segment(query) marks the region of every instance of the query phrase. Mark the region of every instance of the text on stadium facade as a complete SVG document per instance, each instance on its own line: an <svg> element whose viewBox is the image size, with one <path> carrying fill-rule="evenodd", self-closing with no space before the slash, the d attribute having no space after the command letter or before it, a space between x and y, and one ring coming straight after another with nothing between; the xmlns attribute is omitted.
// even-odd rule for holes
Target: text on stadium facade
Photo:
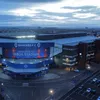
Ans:
<svg viewBox="0 0 100 100"><path fill-rule="evenodd" d="M34 43L29 43L23 44L15 43L14 46L17 47L40 47L42 45L40 43L36 43L32 44Z"/></svg>

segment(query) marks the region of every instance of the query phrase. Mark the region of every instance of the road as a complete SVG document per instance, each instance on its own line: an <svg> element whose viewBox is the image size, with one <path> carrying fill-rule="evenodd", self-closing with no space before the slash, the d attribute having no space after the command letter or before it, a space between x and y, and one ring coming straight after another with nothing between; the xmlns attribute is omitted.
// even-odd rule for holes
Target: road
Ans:
<svg viewBox="0 0 100 100"><path fill-rule="evenodd" d="M6 94L9 94L7 95L15 100L44 100L49 97L49 90L52 89L56 92L57 91L62 88L67 84L68 89L69 89L74 85L69 83L71 82L66 82L68 83L65 82L61 83L63 82L56 83L56 82L51 84L47 83L45 84L41 84L41 83L31 87L14 86L10 87L12 86L4 86L4 87Z"/></svg>
<svg viewBox="0 0 100 100"><path fill-rule="evenodd" d="M33 83L33 86L27 86L29 87L25 86L27 87L21 86L12 86L8 84L4 84L4 87L3 85L5 92L10 99L11 97L11 100L48 100L50 99L49 90L52 89L54 90L55 94L55 96L59 97L60 96L67 90L68 91L74 87L77 83L78 82L82 79L83 79L88 75L83 73L85 72L80 73L76 73L72 72L74 73L69 73L70 76L68 77L69 76L65 76L65 80L62 80L58 82L56 82L56 80L52 82L40 83L42 82L37 83Z"/></svg>
<svg viewBox="0 0 100 100"><path fill-rule="evenodd" d="M76 87L71 90L72 91L66 92L66 94L62 96L59 100L71 100L69 99L73 100L71 99L80 100L96 100L97 98L100 94L99 86L98 88L96 83L92 84L94 83L91 83L93 79L93 78L98 77L99 80L100 76L100 70L97 71L88 78L82 82L77 85L76 86ZM96 92L95 94L89 92L88 94L86 91L87 88L91 88L97 91ZM82 88L78 88L82 86L83 86Z"/></svg>
<svg viewBox="0 0 100 100"><path fill-rule="evenodd" d="M44 81L36 82L31 83L30 85L25 87L21 85L15 86L17 85L13 85L9 83L9 84L4 83L4 86L3 87L6 95L11 99L8 100L50 100L50 97L49 90L52 89L54 90L54 99L57 100L59 98L74 87L79 83L77 82L81 82L84 79L91 74L92 73L90 73L87 71L83 71L79 73L71 72L67 73L69 74L64 75L63 79L61 76L61 80L57 81L59 80L55 80L51 81L50 80L45 82Z"/></svg>

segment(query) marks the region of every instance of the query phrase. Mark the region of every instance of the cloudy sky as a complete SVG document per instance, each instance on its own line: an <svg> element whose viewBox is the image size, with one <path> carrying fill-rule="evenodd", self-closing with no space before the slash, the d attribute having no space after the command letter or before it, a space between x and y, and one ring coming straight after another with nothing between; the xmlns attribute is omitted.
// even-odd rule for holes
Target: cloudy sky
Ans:
<svg viewBox="0 0 100 100"><path fill-rule="evenodd" d="M91 26L89 27L94 27L98 26L99 28L100 22L100 0L0 0L0 26L40 26L44 27L48 26L55 27L86 27Z"/></svg>

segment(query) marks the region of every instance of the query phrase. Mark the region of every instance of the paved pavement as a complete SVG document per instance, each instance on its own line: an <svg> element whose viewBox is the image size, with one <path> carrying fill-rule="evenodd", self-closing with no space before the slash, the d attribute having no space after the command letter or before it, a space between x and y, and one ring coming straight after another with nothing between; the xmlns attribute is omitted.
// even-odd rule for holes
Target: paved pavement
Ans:
<svg viewBox="0 0 100 100"><path fill-rule="evenodd" d="M79 77L81 73L69 72L71 73L67 73L67 76L63 79L65 80L59 80L59 82L54 81L52 82L48 82L44 83L46 82L40 83L42 82L33 83L33 85L28 87L18 86L14 86L7 84L9 85L5 84L7 85L4 84L4 88L7 95L15 100L44 100L49 99L49 90L52 89L56 92L55 93L59 92L60 94L62 89L63 88L68 91L68 90L72 89L75 85L70 79L74 78L72 77L77 77L79 74ZM61 93L63 93L66 91L62 90L65 91Z"/></svg>
<svg viewBox="0 0 100 100"><path fill-rule="evenodd" d="M52 89L54 90L54 96L55 100L57 100L57 98L61 97L63 94L67 92L71 89L76 86L76 84L84 79L88 76L89 76L88 72L84 71L78 72L80 73L72 72L68 72L64 70L65 71L61 70L61 71L59 70L57 75L57 72L55 68L53 71L53 68L50 72L50 73L54 73L56 75L61 77L59 78L47 80L44 81L44 80L37 81L39 80L32 81L32 83L29 83L29 86L22 86L23 82L23 81L21 81L22 83L19 85L12 85L11 83L11 86L9 82L9 84L4 83L4 90L6 95L12 99L10 100L50 100L50 97L49 90ZM92 69L91 67L91 72L95 70L96 69L94 66ZM98 67L100 65L94 65ZM53 77L52 74L51 77ZM27 80L26 83L28 82Z"/></svg>

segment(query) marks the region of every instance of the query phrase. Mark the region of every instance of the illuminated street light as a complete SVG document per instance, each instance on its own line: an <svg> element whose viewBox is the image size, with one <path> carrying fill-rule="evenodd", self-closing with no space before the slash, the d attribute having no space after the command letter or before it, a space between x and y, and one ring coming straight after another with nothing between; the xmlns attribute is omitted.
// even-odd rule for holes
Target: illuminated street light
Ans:
<svg viewBox="0 0 100 100"><path fill-rule="evenodd" d="M36 38L36 36L34 35L31 35L27 36L27 38Z"/></svg>
<svg viewBox="0 0 100 100"><path fill-rule="evenodd" d="M36 38L36 35L29 35L27 36L16 36L16 38Z"/></svg>
<svg viewBox="0 0 100 100"><path fill-rule="evenodd" d="M54 91L52 89L48 92L52 95L53 95Z"/></svg>
<svg viewBox="0 0 100 100"><path fill-rule="evenodd" d="M91 67L88 63L86 66L87 71L88 70L92 69L91 68Z"/></svg>
<svg viewBox="0 0 100 100"><path fill-rule="evenodd" d="M54 90L52 89L50 89L49 92L50 96L51 94L51 99L49 100L53 100L53 98Z"/></svg>
<svg viewBox="0 0 100 100"><path fill-rule="evenodd" d="M2 86L5 84L1 83Z"/></svg>
<svg viewBox="0 0 100 100"><path fill-rule="evenodd" d="M89 67L88 65L87 69L91 69L90 65Z"/></svg>

